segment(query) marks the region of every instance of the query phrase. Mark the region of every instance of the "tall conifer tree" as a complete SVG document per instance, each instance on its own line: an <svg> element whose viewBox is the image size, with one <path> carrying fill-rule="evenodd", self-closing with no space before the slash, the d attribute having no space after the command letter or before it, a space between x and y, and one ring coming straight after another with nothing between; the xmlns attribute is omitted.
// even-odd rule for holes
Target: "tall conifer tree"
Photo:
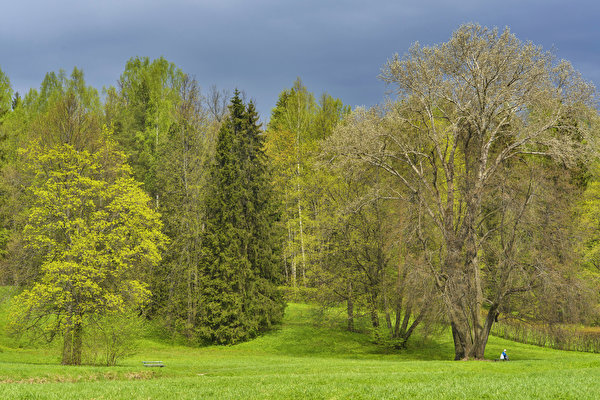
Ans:
<svg viewBox="0 0 600 400"><path fill-rule="evenodd" d="M263 149L263 138L254 104L244 105L237 90L229 107L230 113L219 131L215 160L211 171L209 194L207 198L208 217L201 270L200 310L197 321L201 337L212 342L223 343L234 343L248 339L280 320L283 313L283 299L276 287L281 275L276 238L278 213L275 209L266 158Z"/></svg>

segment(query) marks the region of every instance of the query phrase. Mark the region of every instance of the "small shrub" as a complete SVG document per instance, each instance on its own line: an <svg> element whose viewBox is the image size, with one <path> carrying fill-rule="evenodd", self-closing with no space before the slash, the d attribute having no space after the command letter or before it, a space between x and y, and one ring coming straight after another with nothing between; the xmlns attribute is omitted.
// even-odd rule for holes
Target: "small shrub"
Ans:
<svg viewBox="0 0 600 400"><path fill-rule="evenodd" d="M113 314L96 319L89 324L85 332L84 349L84 357L87 363L111 366L116 365L119 359L135 354L137 347L137 340L143 335L144 327L144 319L133 312L128 312L121 314Z"/></svg>

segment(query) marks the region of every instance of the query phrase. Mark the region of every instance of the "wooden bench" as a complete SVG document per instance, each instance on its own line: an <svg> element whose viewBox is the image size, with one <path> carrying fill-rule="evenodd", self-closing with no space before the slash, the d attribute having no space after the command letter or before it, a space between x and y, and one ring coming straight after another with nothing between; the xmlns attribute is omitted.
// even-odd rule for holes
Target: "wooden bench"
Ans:
<svg viewBox="0 0 600 400"><path fill-rule="evenodd" d="M163 362L161 361L142 361L144 367L163 367L165 366Z"/></svg>

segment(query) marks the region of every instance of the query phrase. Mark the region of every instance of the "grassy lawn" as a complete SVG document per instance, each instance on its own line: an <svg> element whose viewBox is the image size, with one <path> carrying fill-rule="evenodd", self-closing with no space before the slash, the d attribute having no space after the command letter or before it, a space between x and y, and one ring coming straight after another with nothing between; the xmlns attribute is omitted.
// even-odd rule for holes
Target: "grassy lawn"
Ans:
<svg viewBox="0 0 600 400"><path fill-rule="evenodd" d="M486 361L472 362L453 362L451 340L445 337L424 342L417 341L408 351L392 351L373 344L367 335L320 327L314 324L311 308L305 305L293 304L288 307L282 328L250 342L230 347L191 348L143 338L138 356L124 360L119 367L100 367L94 366L66 367L59 365L56 348L22 349L11 346L11 339L0 334L0 399L265 399L402 399L406 398L435 399L505 398L510 399L540 398L549 399L600 399L600 355L550 350L520 344L492 337L488 346L487 358L497 358L504 347L513 360L507 363ZM166 368L143 368L141 360L160 360L165 362Z"/></svg>

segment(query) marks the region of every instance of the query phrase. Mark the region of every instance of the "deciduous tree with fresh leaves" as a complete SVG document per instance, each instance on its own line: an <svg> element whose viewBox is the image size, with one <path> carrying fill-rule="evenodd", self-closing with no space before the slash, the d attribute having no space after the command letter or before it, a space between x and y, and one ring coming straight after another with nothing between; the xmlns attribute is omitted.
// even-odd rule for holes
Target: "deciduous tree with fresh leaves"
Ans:
<svg viewBox="0 0 600 400"><path fill-rule="evenodd" d="M584 81L567 61L556 62L553 55L530 43L523 43L507 30L502 33L469 23L459 28L447 43L429 47L414 45L404 57L396 56L384 65L381 78L396 89L398 100L385 111L359 109L336 134L332 144L342 154L385 170L405 188L398 195L418 206L420 212L419 231L431 275L444 302L454 339L456 359L483 358L490 330L501 308L514 295L531 290L533 283L546 266L542 258L515 259L512 244L518 243L536 184L528 185L502 209L488 210L483 205L496 188L503 169L541 159L557 160L568 165L584 155L594 141L594 125L598 115L593 107L593 87ZM511 219L503 219L501 244L505 258L490 266L482 262L483 245L495 231L485 222L502 214ZM486 285L491 274L501 279L493 285Z"/></svg>
<svg viewBox="0 0 600 400"><path fill-rule="evenodd" d="M110 315L117 315L142 306L149 300L150 293L144 281L149 269L161 260L160 250L165 239L161 232L161 224L158 214L149 208L150 199L131 176L131 169L126 165L124 154L115 150L109 134L106 130L104 147L93 153L83 149L79 151L69 144L51 147L34 144L27 149L25 156L34 179L29 191L30 203L24 234L26 248L41 255L42 263L39 279L14 299L11 315L12 326L16 331L38 330L52 340L57 334L63 338L62 363L70 365L81 364L83 329L96 319Z"/></svg>

